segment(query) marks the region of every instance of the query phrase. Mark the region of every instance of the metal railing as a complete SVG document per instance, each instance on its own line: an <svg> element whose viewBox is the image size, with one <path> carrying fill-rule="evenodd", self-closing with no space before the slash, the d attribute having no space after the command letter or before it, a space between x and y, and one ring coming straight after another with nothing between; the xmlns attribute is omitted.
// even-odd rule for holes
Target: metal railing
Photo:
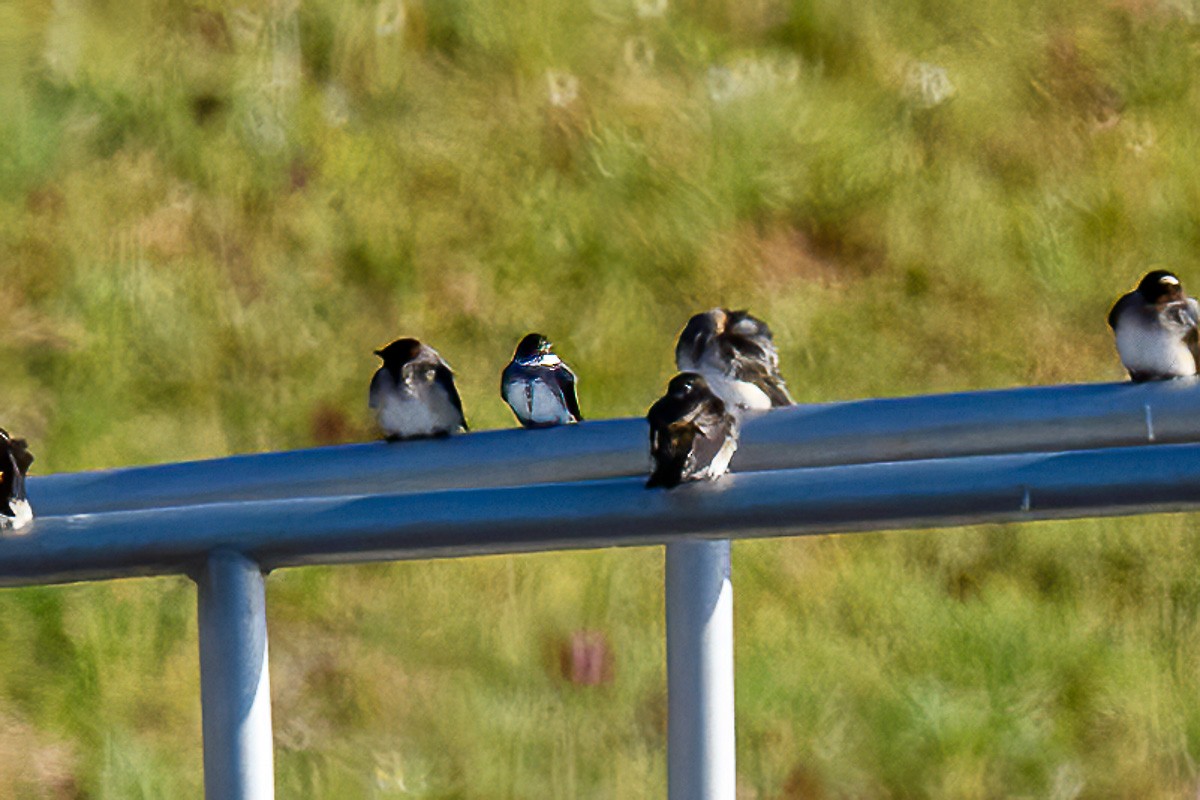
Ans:
<svg viewBox="0 0 1200 800"><path fill-rule="evenodd" d="M542 431L496 431L426 442L357 445L29 479L29 492L38 517L27 532L0 538L0 587L186 573L197 581L207 797L228 800L273 797L264 570L295 566L665 543L668 683L668 785L671 798L734 798L733 622L728 539L1191 510L1200 509L1200 385L1191 380L1139 385L1112 384L1033 388L826 404L776 410L748 421L732 473L715 484L689 485L669 492L645 490L646 430L641 420L613 420Z"/></svg>
<svg viewBox="0 0 1200 800"><path fill-rule="evenodd" d="M648 470L647 428L641 419L613 419L554 429L489 431L445 440L414 441L398 447L378 442L163 465L30 478L30 492L40 515L56 515L246 500L408 492L588 480L645 474ZM1183 379L1147 384L1092 384L1040 387L804 405L781 409L746 421L733 468L745 471L999 453L1052 451L1200 441L1200 397L1195 380Z"/></svg>

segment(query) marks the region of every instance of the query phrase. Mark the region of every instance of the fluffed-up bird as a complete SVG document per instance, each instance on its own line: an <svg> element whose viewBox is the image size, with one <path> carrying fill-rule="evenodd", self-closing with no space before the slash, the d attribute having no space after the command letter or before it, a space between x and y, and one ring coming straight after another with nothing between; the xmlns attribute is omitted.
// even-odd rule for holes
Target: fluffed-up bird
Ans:
<svg viewBox="0 0 1200 800"><path fill-rule="evenodd" d="M1200 359L1200 338L1198 334L1200 307L1196 300L1187 296L1177 276L1167 270L1154 270L1145 275L1135 290L1122 296L1109 311L1108 322L1114 332L1118 354L1132 381L1138 382L1196 375Z"/></svg>
<svg viewBox="0 0 1200 800"><path fill-rule="evenodd" d="M6 430L0 428L0 528L17 530L28 524L33 519L33 512L26 495L25 481L28 470L34 459L24 439L12 438Z"/></svg>
<svg viewBox="0 0 1200 800"><path fill-rule="evenodd" d="M518 344L512 360L502 372L501 394L522 425L528 428L548 427L582 421L576 390L576 377L569 367L553 352L551 343L538 333L528 333Z"/></svg>
<svg viewBox="0 0 1200 800"><path fill-rule="evenodd" d="M789 405L793 402L779 369L779 361L770 330L766 323L744 311L715 308L692 316L681 333L676 348L676 364L680 370L698 372L705 377L711 389L734 411L762 410Z"/></svg>
<svg viewBox="0 0 1200 800"><path fill-rule="evenodd" d="M683 372L673 377L669 383L666 395L654 403L646 416L650 427L650 448L652 467L646 486L671 488L688 481L715 480L725 473L737 447L738 420L727 408L725 403L711 390L704 376L695 372Z"/></svg>
<svg viewBox="0 0 1200 800"><path fill-rule="evenodd" d="M374 353L384 361L370 383L369 407L373 409L379 426L389 441L445 435L468 429L452 370L434 349L413 338L401 338Z"/></svg>

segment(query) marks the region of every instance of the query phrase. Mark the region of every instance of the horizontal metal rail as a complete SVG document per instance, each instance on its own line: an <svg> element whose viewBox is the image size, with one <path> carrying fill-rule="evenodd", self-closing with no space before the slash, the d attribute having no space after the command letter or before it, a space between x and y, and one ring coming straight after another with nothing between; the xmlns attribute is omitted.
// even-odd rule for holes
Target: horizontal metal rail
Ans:
<svg viewBox="0 0 1200 800"><path fill-rule="evenodd" d="M642 474L648 470L647 428L641 419L618 419L544 430L488 431L439 440L390 444L377 442L124 469L33 477L27 487L36 513L45 516L249 500L398 493L601 479ZM741 472L999 453L1044 452L1200 441L1200 383L1189 378L1146 384L1091 384L1026 388L806 405L772 411L748 420L732 468Z"/></svg>
<svg viewBox="0 0 1200 800"><path fill-rule="evenodd" d="M302 565L463 556L666 543L696 538L736 538L961 525L990 522L1200 510L1200 444L1186 444L1041 454L985 456L732 474L713 484L695 484L671 491L646 490L639 478L414 494L265 501L36 519L26 534L0 538L0 587L198 571L213 550L226 549L241 553L265 569Z"/></svg>

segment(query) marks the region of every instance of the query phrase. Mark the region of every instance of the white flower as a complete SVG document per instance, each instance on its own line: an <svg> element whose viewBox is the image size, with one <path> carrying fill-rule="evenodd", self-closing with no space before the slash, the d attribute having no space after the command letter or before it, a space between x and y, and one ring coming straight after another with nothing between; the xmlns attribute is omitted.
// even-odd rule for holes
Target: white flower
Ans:
<svg viewBox="0 0 1200 800"><path fill-rule="evenodd" d="M715 103L725 103L737 98L777 90L797 82L801 71L800 59L791 55L773 57L745 57L737 59L729 66L713 66L709 68L707 76L709 96Z"/></svg>
<svg viewBox="0 0 1200 800"><path fill-rule="evenodd" d="M656 18L663 17L666 13L668 5L668 0L634 0L635 11L638 17L643 18Z"/></svg>
<svg viewBox="0 0 1200 800"><path fill-rule="evenodd" d="M950 80L945 69L927 62L917 62L910 65L906 76L905 85L906 92L915 104L923 108L931 108L943 103L955 94L956 88Z"/></svg>
<svg viewBox="0 0 1200 800"><path fill-rule="evenodd" d="M578 99L579 91L579 79L571 73L565 71L547 70L546 76L549 100L552 105L559 107L567 107Z"/></svg>
<svg viewBox="0 0 1200 800"><path fill-rule="evenodd" d="M735 75L733 71L728 68L720 66L713 66L708 69L707 78L708 93L712 101L719 104L726 103L743 93L739 80Z"/></svg>

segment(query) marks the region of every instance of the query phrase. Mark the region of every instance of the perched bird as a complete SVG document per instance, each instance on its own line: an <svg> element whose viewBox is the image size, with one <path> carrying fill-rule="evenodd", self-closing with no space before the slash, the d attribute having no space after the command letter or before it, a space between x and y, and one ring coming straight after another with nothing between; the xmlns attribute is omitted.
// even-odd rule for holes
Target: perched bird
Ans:
<svg viewBox="0 0 1200 800"><path fill-rule="evenodd" d="M711 389L735 411L760 410L793 404L779 369L779 361L770 330L766 323L743 310L731 311L720 307L693 316L682 331L676 347L676 364L680 370L698 372L705 376Z"/></svg>
<svg viewBox="0 0 1200 800"><path fill-rule="evenodd" d="M546 427L582 421L575 388L576 378L568 366L553 352L551 343L538 333L529 333L519 342L512 360L502 372L501 394L522 425L528 428Z"/></svg>
<svg viewBox="0 0 1200 800"><path fill-rule="evenodd" d="M0 528L20 529L32 520L33 514L25 492L25 480L29 467L34 462L34 456L28 451L25 439L12 439L7 431L0 427Z"/></svg>
<svg viewBox="0 0 1200 800"><path fill-rule="evenodd" d="M1200 340L1197 329L1200 318L1200 307L1196 300L1186 295L1177 276L1165 270L1154 270L1145 275L1135 290L1124 295L1113 306L1108 316L1108 322L1114 332L1119 357L1134 382L1195 375L1200 361Z"/></svg>
<svg viewBox="0 0 1200 800"><path fill-rule="evenodd" d="M413 338L401 338L374 353L384 361L374 375L370 385L369 407L374 409L378 424L389 441L434 436L444 436L467 428L460 397L455 386L452 370L435 350Z"/></svg>
<svg viewBox="0 0 1200 800"><path fill-rule="evenodd" d="M726 404L710 389L704 376L695 372L683 372L673 377L669 383L666 395L654 403L646 415L650 428L651 473L646 486L671 488L683 482L705 479L715 480L725 473L737 447L738 419L727 410Z"/></svg>

